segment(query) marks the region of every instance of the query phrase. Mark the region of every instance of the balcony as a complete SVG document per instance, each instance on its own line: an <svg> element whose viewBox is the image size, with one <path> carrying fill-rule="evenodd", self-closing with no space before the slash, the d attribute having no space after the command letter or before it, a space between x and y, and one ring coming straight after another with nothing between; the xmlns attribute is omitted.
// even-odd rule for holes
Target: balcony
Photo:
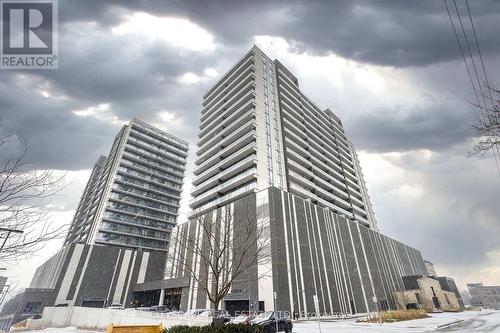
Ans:
<svg viewBox="0 0 500 333"><path fill-rule="evenodd" d="M174 136L164 132L160 131L154 127L151 126L135 118L134 118L132 123L132 127L135 127L143 130L149 134L147 135L154 135L163 138L176 144L183 148L188 149L188 143Z"/></svg>
<svg viewBox="0 0 500 333"><path fill-rule="evenodd" d="M145 168L142 164L139 166L136 165L138 164L134 164L123 158L120 162L120 167L134 170L140 172L150 174L178 184L183 185L182 177L175 177L169 175L172 173L167 173L162 171L146 167Z"/></svg>
<svg viewBox="0 0 500 333"><path fill-rule="evenodd" d="M209 190L198 195L190 201L190 207L198 206L206 202L231 190L241 184L243 184L249 181L253 178L257 178L257 171L255 167L234 177L215 187L209 189Z"/></svg>
<svg viewBox="0 0 500 333"><path fill-rule="evenodd" d="M139 193L130 191L127 191L114 186L112 186L112 192L137 198L138 199L147 200L153 202L155 202L161 204L168 205L175 208L179 208L180 206L179 204L175 204L167 201L165 199L167 198L160 199L162 198L156 198Z"/></svg>
<svg viewBox="0 0 500 333"><path fill-rule="evenodd" d="M297 99L290 94L286 91L282 90L280 90L280 96L282 100L285 99L289 105L293 108L297 110L302 110L302 105L301 101Z"/></svg>
<svg viewBox="0 0 500 333"><path fill-rule="evenodd" d="M135 155L133 156L137 158L142 161L144 156L146 161L152 161L168 165L171 165L182 173L185 169L186 159L181 163L174 160L170 158L163 158L158 155L144 149L128 144L125 147L125 152Z"/></svg>
<svg viewBox="0 0 500 333"><path fill-rule="evenodd" d="M257 164L257 159L255 155L251 155L228 168L221 172L215 175L215 177L209 179L201 183L193 188L192 193L193 196L196 196L206 191L211 187L220 182L230 178L241 171L251 167Z"/></svg>
<svg viewBox="0 0 500 333"><path fill-rule="evenodd" d="M175 216L177 215L177 211L171 211L159 208L154 207L140 203L137 203L132 201L126 200L111 197L110 196L109 201L131 207L134 207L154 212L171 215Z"/></svg>
<svg viewBox="0 0 500 333"><path fill-rule="evenodd" d="M245 93L241 98L232 105L230 107L224 108L223 112L220 114L213 120L205 126L205 123L202 123L202 127L200 127L200 131L198 147L205 146L207 141L211 139L211 137L206 137L206 134L217 130L222 123L225 123L228 118L231 118L236 120L233 116L243 110L247 110L250 108L255 108L255 90L250 90Z"/></svg>
<svg viewBox="0 0 500 333"><path fill-rule="evenodd" d="M241 106L236 110L231 109L229 112L230 116L226 117L219 123L208 131L202 131L199 136L199 141L197 146L200 148L197 153L199 156L204 150L211 146L206 144L210 141L216 136L218 135L221 127L223 128L228 126L238 121L246 121L251 117L255 117L256 114L255 109L255 103L253 99L249 99L246 103Z"/></svg>
<svg viewBox="0 0 500 333"><path fill-rule="evenodd" d="M251 131L238 138L233 142L221 150L216 152L209 158L199 165L197 169L197 174L201 173L205 170L231 155L244 147L249 144L256 141L257 136L255 130ZM218 146L223 148L223 145Z"/></svg>
<svg viewBox="0 0 500 333"><path fill-rule="evenodd" d="M288 77L284 75L279 75L282 74L281 71L278 71L278 84L280 84L280 90L285 90L294 96L297 100L301 100L301 96L300 89L295 85L296 84L290 83L291 82Z"/></svg>
<svg viewBox="0 0 500 333"><path fill-rule="evenodd" d="M323 198L328 201L334 201L332 204L339 206L345 209L350 209L351 207L350 203L343 199L337 195L322 188L317 184L309 179L308 176L301 174L291 170L289 170L289 177L296 183L300 184L304 188L309 190L313 190L315 192L311 192L311 196L319 196ZM342 194L346 196L345 192Z"/></svg>
<svg viewBox="0 0 500 333"><path fill-rule="evenodd" d="M105 207L105 211L113 212L114 213L123 214L135 217L142 217L153 220L165 223L169 222L168 220L150 215L144 214L144 212L139 213L126 211L121 209L109 207ZM175 217L176 217L176 214L170 214Z"/></svg>
<svg viewBox="0 0 500 333"><path fill-rule="evenodd" d="M229 131L227 137L223 134L213 138L212 143L209 148L200 153L198 158L195 163L195 165L201 166L205 161L209 159L213 156L217 154L220 149L225 149L223 147L229 145L238 140L240 136L245 135L250 132L255 131L256 124L254 119L252 117L234 131ZM196 169L195 172L199 172Z"/></svg>
<svg viewBox="0 0 500 333"><path fill-rule="evenodd" d="M254 53L255 52L251 51L247 54L235 65L221 78L203 95L204 103L208 103L212 99L218 96L225 88L224 84L232 79L236 75L245 69L248 65L254 65L255 61L254 60Z"/></svg>
<svg viewBox="0 0 500 333"><path fill-rule="evenodd" d="M118 174L132 178L147 183L153 184L160 187L164 187L170 189L174 191L181 192L182 188L182 186L178 184L174 184L169 182L170 181L164 180L162 183L159 178L160 177L155 177L148 175L146 175L142 174L130 169L126 169L124 170L120 168L118 168L117 173ZM173 185L178 185L176 186Z"/></svg>
<svg viewBox="0 0 500 333"><path fill-rule="evenodd" d="M352 213L325 200L317 196L305 188L298 184L294 182L290 182L290 188L289 186L290 193L295 194L307 200L308 199L313 203L317 202L318 205L322 207L328 208L337 214L343 214L347 216L352 216Z"/></svg>
<svg viewBox="0 0 500 333"><path fill-rule="evenodd" d="M253 182L243 187L229 193L221 197L202 206L195 208L192 216L196 216L201 214L213 208L217 207L222 206L232 200L235 200L250 194L256 192L257 186L257 182Z"/></svg>
<svg viewBox="0 0 500 333"><path fill-rule="evenodd" d="M122 155L122 156L127 158L138 163L145 164L149 166L153 166L165 172L173 174L182 178L184 174L182 169L172 163L169 163L168 160L152 159L147 158L147 159L142 158L134 153L128 152L130 151L125 150Z"/></svg>
<svg viewBox="0 0 500 333"><path fill-rule="evenodd" d="M215 103L208 106L202 111L201 123L209 122L220 113L224 105L230 104L239 99L239 98L244 90L252 86L255 86L255 74L252 72L250 72L247 77L242 80L235 86L229 91L220 99L215 101Z"/></svg>
<svg viewBox="0 0 500 333"><path fill-rule="evenodd" d="M100 229L99 227L99 232L103 232L116 234L126 236L136 237L138 238L149 239L157 241L166 242L168 241L168 235L166 235L166 238L161 238L144 235L138 233L123 231L125 230L118 230L118 228L108 227L101 227Z"/></svg>
<svg viewBox="0 0 500 333"><path fill-rule="evenodd" d="M232 79L230 84L225 87L223 92L222 92L207 102L206 99L203 103L202 120L205 119L208 114L206 113L210 110L222 99L230 97L234 92L238 90L240 85L249 79L255 80L255 66L249 66L240 72L240 74Z"/></svg>
<svg viewBox="0 0 500 333"><path fill-rule="evenodd" d="M318 174L324 178L322 179L327 179L330 183L334 184L338 187L344 191L347 191L348 187L347 186L344 182L344 178L341 174L336 171L332 169L329 169L327 173L321 168L315 165L313 165L313 169L315 174Z"/></svg>
<svg viewBox="0 0 500 333"><path fill-rule="evenodd" d="M226 158L222 160L218 163L194 177L193 182L194 185L197 185L229 168L234 164L243 159L251 155L254 155L257 149L256 144L252 142L240 150Z"/></svg>
<svg viewBox="0 0 500 333"><path fill-rule="evenodd" d="M127 145L132 146L135 150L137 147L142 150L146 150L147 152L156 156L160 155L166 159L170 159L182 164L186 164L186 158L170 152L158 147L155 145L149 145L145 142L141 140L135 138L130 135L127 139Z"/></svg>
<svg viewBox="0 0 500 333"><path fill-rule="evenodd" d="M311 152L315 152L318 156L326 157L329 161L333 161L335 163L328 163L328 165L337 165L341 163L340 160L327 149L323 146L316 140L311 140L309 143L310 150Z"/></svg>
<svg viewBox="0 0 500 333"><path fill-rule="evenodd" d="M236 104L241 103L241 101L247 101L244 99L249 97L247 96L254 94L255 88L255 83L251 80L247 85L243 87L232 97L226 100L222 100L216 111L211 113L210 116L202 120L200 128L202 131L207 128L214 124L214 122L230 109L230 106Z"/></svg>
<svg viewBox="0 0 500 333"><path fill-rule="evenodd" d="M304 122L304 118L302 115L302 110L300 109L293 108L285 99L281 99L280 104L283 117L286 117L295 120L295 122L301 124L304 128L305 130Z"/></svg>
<svg viewBox="0 0 500 333"><path fill-rule="evenodd" d="M179 200L180 198L180 193L178 194L177 195L178 191L174 191L177 193L175 194L158 190L152 188L149 184L145 184L141 183L141 184L130 182L131 181L115 178L114 183L120 184L132 187L141 190L155 193L175 199Z"/></svg>
<svg viewBox="0 0 500 333"><path fill-rule="evenodd" d="M291 127L286 126L284 127L285 141L285 146L290 145L298 146L307 157L310 154L308 150L309 148L307 141L304 137L300 137L296 135L294 131L292 131Z"/></svg>
<svg viewBox="0 0 500 333"><path fill-rule="evenodd" d="M177 141L172 142L172 140L168 139L162 139L164 140L157 139L157 138L142 132L132 127L129 134L137 137L144 141L151 142L149 143L157 144L164 148L164 149L173 151L185 157L187 157L187 153L188 149L187 146L184 148L180 148L173 144L179 144L175 142Z"/></svg>
<svg viewBox="0 0 500 333"><path fill-rule="evenodd" d="M302 140L307 140L308 138L305 127L301 124L297 124L293 122L287 117L282 117L282 123L286 126L284 127L289 129Z"/></svg>

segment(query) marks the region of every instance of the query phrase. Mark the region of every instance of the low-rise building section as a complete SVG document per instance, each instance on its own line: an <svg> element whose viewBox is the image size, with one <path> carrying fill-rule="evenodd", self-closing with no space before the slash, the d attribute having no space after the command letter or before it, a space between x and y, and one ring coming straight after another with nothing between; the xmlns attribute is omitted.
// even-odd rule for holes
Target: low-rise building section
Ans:
<svg viewBox="0 0 500 333"><path fill-rule="evenodd" d="M471 283L467 285L471 298L472 306L477 307L492 309L500 310L500 286L486 286L481 283Z"/></svg>
<svg viewBox="0 0 500 333"><path fill-rule="evenodd" d="M269 233L271 257L269 261L255 266L234 282L222 305L232 313L241 311L266 311L275 309L298 313L302 316L309 316L315 311L314 294L318 297L321 314L343 313L350 314L373 312L379 309L396 309L392 292L404 289L402 276L409 275L425 274L425 267L419 251L381 234L372 229L298 196L273 187L245 197L211 211L202 218L194 219L177 227L173 238L182 240L189 236L189 244L196 244L201 249L221 237L216 234L199 238L200 220L217 221L222 216L230 216L230 220L223 223L234 223L237 231L237 224L247 220L266 229L265 234ZM191 276L185 276L185 265L192 262L200 266L194 268L200 275L197 280L208 281L216 280L203 267L201 254L190 251L179 251L173 242L168 255L165 281L151 284L151 288L166 288L162 295L174 291L167 287L171 280L178 284L175 288L181 296L179 306L183 311L211 307L207 296ZM231 243L226 245L237 249L239 245ZM240 235L234 234L235 243Z"/></svg>
<svg viewBox="0 0 500 333"><path fill-rule="evenodd" d="M439 312L443 311L450 312L454 312L463 311L454 292L443 290L438 280L433 278L420 275L416 275L412 276L403 276L404 290L394 292L395 301L398 309L423 309L429 312Z"/></svg>

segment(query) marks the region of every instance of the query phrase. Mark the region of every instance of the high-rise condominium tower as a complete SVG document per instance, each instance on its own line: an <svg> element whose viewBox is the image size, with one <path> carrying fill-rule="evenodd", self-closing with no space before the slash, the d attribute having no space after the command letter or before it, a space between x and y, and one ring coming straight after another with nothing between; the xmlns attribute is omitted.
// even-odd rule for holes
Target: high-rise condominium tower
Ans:
<svg viewBox="0 0 500 333"><path fill-rule="evenodd" d="M172 243L168 251L165 278L170 281L154 285L165 287L161 295L177 294L178 306L184 310L212 307L210 299L203 291L216 288L215 278L220 276L206 268L213 258L206 254L190 250L185 244L201 250L222 242L228 252L214 257L231 264L241 252L242 236L263 232L257 243L262 245L269 236L270 251L247 256L263 260L237 275L229 267L226 276L234 275L230 290L221 304L231 313L246 310L258 311L277 310L296 311L306 317L315 307L316 297L321 313L361 313L397 307L392 296L394 291L403 289L402 276L425 274L425 267L419 251L379 233L354 147L346 137L340 119L330 110L321 110L301 92L297 78L277 60L271 61L258 47L254 47L214 84L204 96L191 205L193 212L190 220L175 229ZM204 286L196 281L207 281L213 285ZM196 275L185 273L193 268Z"/></svg>
<svg viewBox="0 0 500 333"><path fill-rule="evenodd" d="M346 137L340 120L331 110L321 110L301 92L297 78L278 61L272 61L255 46L209 90L204 96L194 181L193 198L191 205L195 213L202 213L268 187L276 187L309 200L313 203L354 220L365 226L376 230L377 226L354 147Z"/></svg>
<svg viewBox="0 0 500 333"><path fill-rule="evenodd" d="M170 230L175 226L181 194L188 147L188 143L134 118L129 124L123 127L115 138L109 156L99 158L94 167L76 212L65 243L109 244L135 248L164 251L167 249Z"/></svg>

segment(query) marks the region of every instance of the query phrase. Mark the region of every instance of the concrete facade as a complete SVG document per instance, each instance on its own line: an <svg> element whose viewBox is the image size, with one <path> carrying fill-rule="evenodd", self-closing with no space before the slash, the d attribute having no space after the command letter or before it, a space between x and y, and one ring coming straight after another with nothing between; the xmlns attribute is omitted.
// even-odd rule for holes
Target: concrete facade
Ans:
<svg viewBox="0 0 500 333"><path fill-rule="evenodd" d="M273 187L246 197L207 213L207 218L212 219L215 215L230 211L237 221L241 214L248 215L251 207L256 224L261 222L270 232L272 259L268 265L255 267L234 283L222 306L227 309L237 304L247 310L267 310L298 311L303 317L314 311L313 295L318 295L321 314L342 313L365 313L382 309L395 309L396 305L392 292L404 289L402 277L408 275L425 274L425 267L419 251L322 207L300 197ZM189 284L182 288L181 310L211 307L206 294L191 280ZM167 259L166 279L181 278L185 274L177 263L181 255L185 260L200 266L201 259L191 253L181 253L172 242ZM174 232L197 239L202 247L210 240L198 236L198 220L192 220L177 227ZM201 269L199 274L209 274ZM272 299L276 292L277 299ZM375 296L377 303L372 302ZM234 240L239 236L235 233Z"/></svg>
<svg viewBox="0 0 500 333"><path fill-rule="evenodd" d="M121 304L128 307L135 306L133 294L135 285L146 282L161 279L163 275L165 259L163 253L156 251L139 251L111 246L80 244L70 244L38 268L23 301L24 303L38 301L44 302L44 306L69 306L104 307L114 304ZM40 295L40 291L45 291L44 296Z"/></svg>
<svg viewBox="0 0 500 333"><path fill-rule="evenodd" d="M163 252L157 251L142 251L113 246L73 243L64 247L37 269L29 287L17 299L17 304L13 313L12 324L42 312L45 307L72 307L77 306L99 308L107 307L113 304L120 304L126 307L141 306L141 297L136 297L135 290L136 286L145 283L162 279L165 266L165 256ZM158 300L154 300L152 304L157 304Z"/></svg>
<svg viewBox="0 0 500 333"><path fill-rule="evenodd" d="M454 292L447 291L442 289L439 281L433 278L418 275L414 276L407 276L403 278L404 285L406 290L398 291L394 291L394 298L398 309L423 309L429 312L439 312L443 311L448 312L455 312L462 311L462 308Z"/></svg>
<svg viewBox="0 0 500 333"><path fill-rule="evenodd" d="M453 278L447 277L437 277L436 279L438 280L442 289L442 290L452 292L454 293L461 308L463 310L465 309L465 305L460 292Z"/></svg>

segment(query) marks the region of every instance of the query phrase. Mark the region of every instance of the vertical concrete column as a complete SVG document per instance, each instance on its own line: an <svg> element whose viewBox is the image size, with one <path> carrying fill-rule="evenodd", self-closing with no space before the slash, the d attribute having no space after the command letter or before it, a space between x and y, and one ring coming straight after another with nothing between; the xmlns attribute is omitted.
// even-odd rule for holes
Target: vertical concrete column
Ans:
<svg viewBox="0 0 500 333"><path fill-rule="evenodd" d="M165 289L161 289L160 293L159 304L157 305L162 306L164 305L165 292Z"/></svg>

